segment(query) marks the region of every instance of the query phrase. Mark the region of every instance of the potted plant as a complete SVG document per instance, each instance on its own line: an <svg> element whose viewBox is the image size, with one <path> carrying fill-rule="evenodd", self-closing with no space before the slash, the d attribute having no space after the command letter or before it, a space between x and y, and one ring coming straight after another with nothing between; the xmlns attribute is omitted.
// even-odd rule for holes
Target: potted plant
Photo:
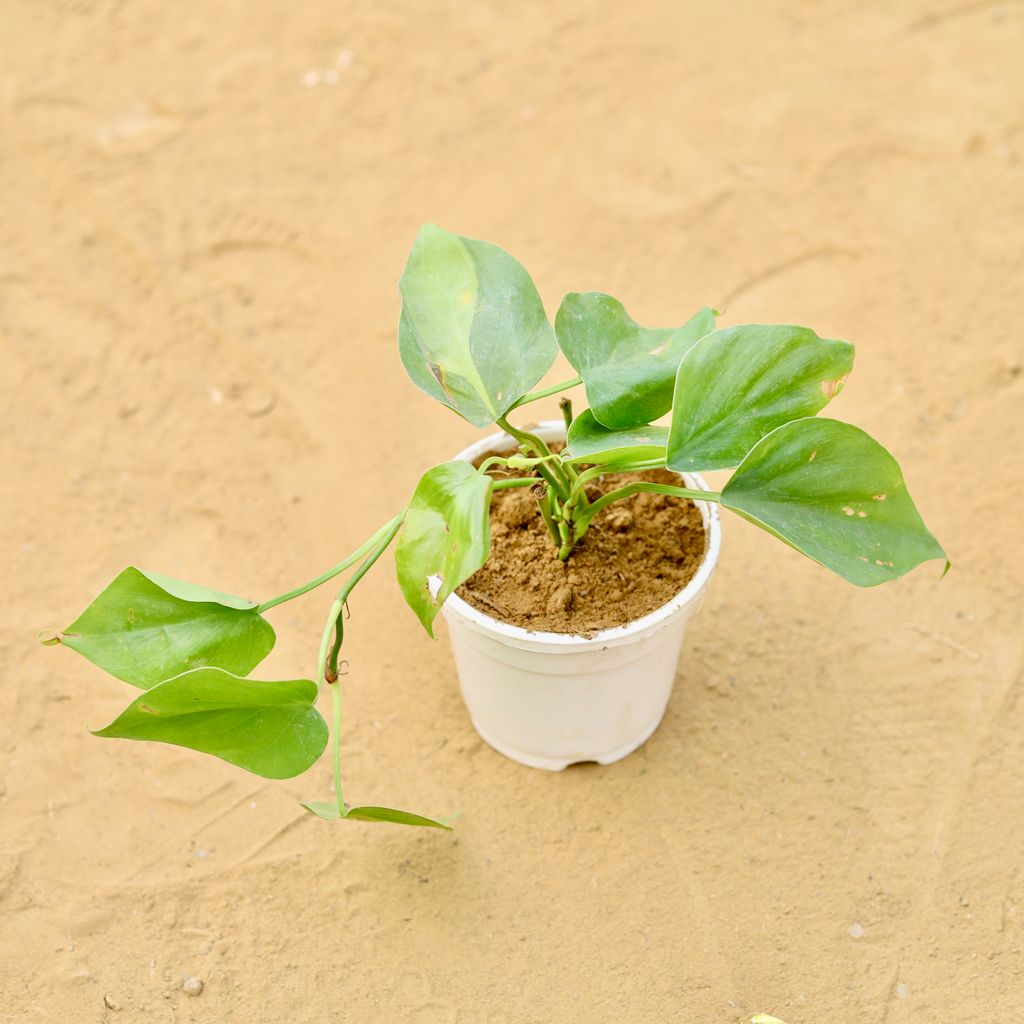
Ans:
<svg viewBox="0 0 1024 1024"><path fill-rule="evenodd" d="M720 541L719 508L738 514L857 586L874 586L945 553L919 517L894 457L857 427L815 415L840 391L853 363L853 346L801 327L756 324L716 328L716 310L702 309L679 328L644 329L611 297L597 292L565 296L552 327L533 282L521 264L496 246L427 226L420 231L402 277L399 346L404 366L417 386L479 428L497 425L497 433L424 473L408 505L343 560L311 581L263 602L248 600L137 568L124 569L66 630L40 639L70 648L142 692L97 735L171 743L206 752L269 779L290 778L310 768L332 740L335 797L303 805L322 818L372 820L448 828L444 821L379 806L350 806L343 800L339 762L340 683L345 604L357 584L394 541L399 588L429 635L442 608L448 618L463 692L478 731L498 749L528 764L557 769L574 760L613 761L641 744L659 723L672 685L685 625L715 567ZM330 609L320 641L317 679L257 680L248 678L276 641L266 613L348 572ZM574 416L571 400L562 398L563 421L527 428L508 419L535 400L582 387L589 407ZM578 374L568 381L534 391L560 349ZM715 469L735 470L720 493L709 489L698 473ZM333 731L314 706L323 685L332 693Z"/></svg>

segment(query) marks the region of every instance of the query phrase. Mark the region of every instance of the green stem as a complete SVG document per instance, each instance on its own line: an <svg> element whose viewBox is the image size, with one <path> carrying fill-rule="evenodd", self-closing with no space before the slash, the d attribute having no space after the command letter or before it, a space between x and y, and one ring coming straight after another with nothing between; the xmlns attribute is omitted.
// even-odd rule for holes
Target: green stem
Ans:
<svg viewBox="0 0 1024 1024"><path fill-rule="evenodd" d="M573 535L570 531L569 525L563 518L557 519L557 526L559 534L559 545L558 558L563 561L567 560L573 549L575 544Z"/></svg>
<svg viewBox="0 0 1024 1024"><path fill-rule="evenodd" d="M523 477L521 478L514 478L500 479L495 481L492 489L496 491L506 489L525 486L534 486L540 481L540 477Z"/></svg>
<svg viewBox="0 0 1024 1024"><path fill-rule="evenodd" d="M550 491L545 490L542 496L537 498L538 506L542 516L556 546L560 548L562 542L551 511L552 496Z"/></svg>
<svg viewBox="0 0 1024 1024"><path fill-rule="evenodd" d="M359 548L336 565L311 581L286 593L262 603L256 608L257 612L261 613L274 607L303 595L335 577L353 565L377 544L378 540L393 527L397 529L396 524L400 525L404 514L404 510L393 519L380 528Z"/></svg>
<svg viewBox="0 0 1024 1024"><path fill-rule="evenodd" d="M560 410L562 414L566 432L566 440L568 436L573 420L573 413L572 400L564 396L559 401ZM578 474L576 468L571 463L563 462L561 467L570 483L571 487L574 487L578 478ZM585 493L582 500L584 504L587 504Z"/></svg>
<svg viewBox="0 0 1024 1024"><path fill-rule="evenodd" d="M319 649L317 674L316 678L318 686L324 681L330 643L338 618L343 613L343 602L337 598L332 605L322 634Z"/></svg>
<svg viewBox="0 0 1024 1024"><path fill-rule="evenodd" d="M559 406L562 413L567 435L571 427L573 420L573 412L572 401L567 397L563 397L559 402Z"/></svg>
<svg viewBox="0 0 1024 1024"><path fill-rule="evenodd" d="M495 421L498 426L517 441L522 446L534 450L538 456L546 458L553 454L542 439L531 433L515 427L504 417L500 417ZM564 501L569 497L570 485L561 467L557 462L549 466L544 462L540 462L537 466L537 470Z"/></svg>
<svg viewBox="0 0 1024 1024"><path fill-rule="evenodd" d="M655 493L694 500L719 501L722 493L673 486L644 481L637 481L605 494L594 502L587 508L579 511L575 517L577 541L585 533L594 517L611 504L637 493Z"/></svg>
<svg viewBox="0 0 1024 1024"><path fill-rule="evenodd" d="M497 465L506 466L507 462L506 457L498 456L488 456L477 468L477 472L482 475L487 473L488 470Z"/></svg>
<svg viewBox="0 0 1024 1024"><path fill-rule="evenodd" d="M401 526L403 517L399 516L389 524L389 528L360 566L346 581L339 592L335 604L340 604L341 608L335 619L335 638L326 665L326 670L329 675L337 677L337 658L343 638L343 631L341 615L352 591L391 543Z"/></svg>
<svg viewBox="0 0 1024 1024"><path fill-rule="evenodd" d="M487 457L477 468L477 473L483 475L494 466L500 465L512 469L518 469L533 468L544 462L558 460L558 455L553 454L538 458L530 458L519 455L509 456L499 456L495 455Z"/></svg>
<svg viewBox="0 0 1024 1024"><path fill-rule="evenodd" d="M340 766L341 699L339 682L335 681L331 687L333 714L333 732L332 755L334 786L337 804L340 813L344 816L347 812L347 807L344 802L342 788Z"/></svg>
<svg viewBox="0 0 1024 1024"><path fill-rule="evenodd" d="M341 698L337 659L343 639L342 617L346 603L351 592L388 547L401 527L405 514L404 510L371 538L377 542L360 566L346 581L332 604L321 639L318 657L317 686L326 680L330 685L333 712L332 753L334 784L338 810L344 816L347 810L343 799L340 768ZM331 644L332 633L335 640Z"/></svg>
<svg viewBox="0 0 1024 1024"><path fill-rule="evenodd" d="M606 474L617 473L636 472L665 467L665 459L635 463L617 464L605 464L592 467L580 473L574 485L567 504L572 508L584 503L585 484Z"/></svg>
<svg viewBox="0 0 1024 1024"><path fill-rule="evenodd" d="M509 411L513 410L527 404L553 395L572 388L582 384L582 379L579 375L571 379L549 387L528 394L519 399L515 404L510 407Z"/></svg>

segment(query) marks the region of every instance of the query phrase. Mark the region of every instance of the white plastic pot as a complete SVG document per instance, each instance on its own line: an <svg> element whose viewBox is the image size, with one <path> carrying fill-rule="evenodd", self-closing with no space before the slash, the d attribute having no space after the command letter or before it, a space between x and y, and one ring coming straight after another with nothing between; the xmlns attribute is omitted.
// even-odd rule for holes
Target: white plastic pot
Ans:
<svg viewBox="0 0 1024 1024"><path fill-rule="evenodd" d="M607 765L623 758L644 743L661 723L673 685L687 621L698 608L718 559L721 532L717 505L696 501L703 517L707 541L704 559L694 577L670 602L644 617L589 637L532 631L496 620L452 593L442 607L449 630L463 698L477 732L493 749L525 765L555 771L585 760ZM456 458L471 462L489 453L512 451L516 443L505 434L494 434L466 448ZM533 430L546 441L564 440L564 424L547 420ZM682 474L687 487L707 488L699 474Z"/></svg>

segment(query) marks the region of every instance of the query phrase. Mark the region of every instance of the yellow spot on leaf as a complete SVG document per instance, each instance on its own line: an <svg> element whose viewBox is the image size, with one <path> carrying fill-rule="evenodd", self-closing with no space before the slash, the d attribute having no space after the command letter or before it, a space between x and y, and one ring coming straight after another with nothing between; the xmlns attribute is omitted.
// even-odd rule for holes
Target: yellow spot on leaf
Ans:
<svg viewBox="0 0 1024 1024"><path fill-rule="evenodd" d="M855 510L848 506L843 507L844 513L848 516L852 516L855 514Z"/></svg>
<svg viewBox="0 0 1024 1024"><path fill-rule="evenodd" d="M885 501L888 494L882 493L880 494L876 494L872 496L872 499L876 501Z"/></svg>
<svg viewBox="0 0 1024 1024"><path fill-rule="evenodd" d="M813 462L817 454L817 449L814 449L811 453L809 457L808 462Z"/></svg>

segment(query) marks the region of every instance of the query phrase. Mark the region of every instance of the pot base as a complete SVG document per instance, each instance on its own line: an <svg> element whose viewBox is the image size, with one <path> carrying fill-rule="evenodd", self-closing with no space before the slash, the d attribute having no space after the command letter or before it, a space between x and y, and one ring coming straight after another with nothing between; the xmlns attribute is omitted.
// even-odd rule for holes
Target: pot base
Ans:
<svg viewBox="0 0 1024 1024"><path fill-rule="evenodd" d="M471 721L477 733L492 749L506 757L526 766L554 772L562 771L572 765L578 764L595 763L606 766L623 759L643 745L654 734L663 719L663 713L638 737L611 751L603 754L572 758L556 758L519 750L497 739L483 727L471 716Z"/></svg>

